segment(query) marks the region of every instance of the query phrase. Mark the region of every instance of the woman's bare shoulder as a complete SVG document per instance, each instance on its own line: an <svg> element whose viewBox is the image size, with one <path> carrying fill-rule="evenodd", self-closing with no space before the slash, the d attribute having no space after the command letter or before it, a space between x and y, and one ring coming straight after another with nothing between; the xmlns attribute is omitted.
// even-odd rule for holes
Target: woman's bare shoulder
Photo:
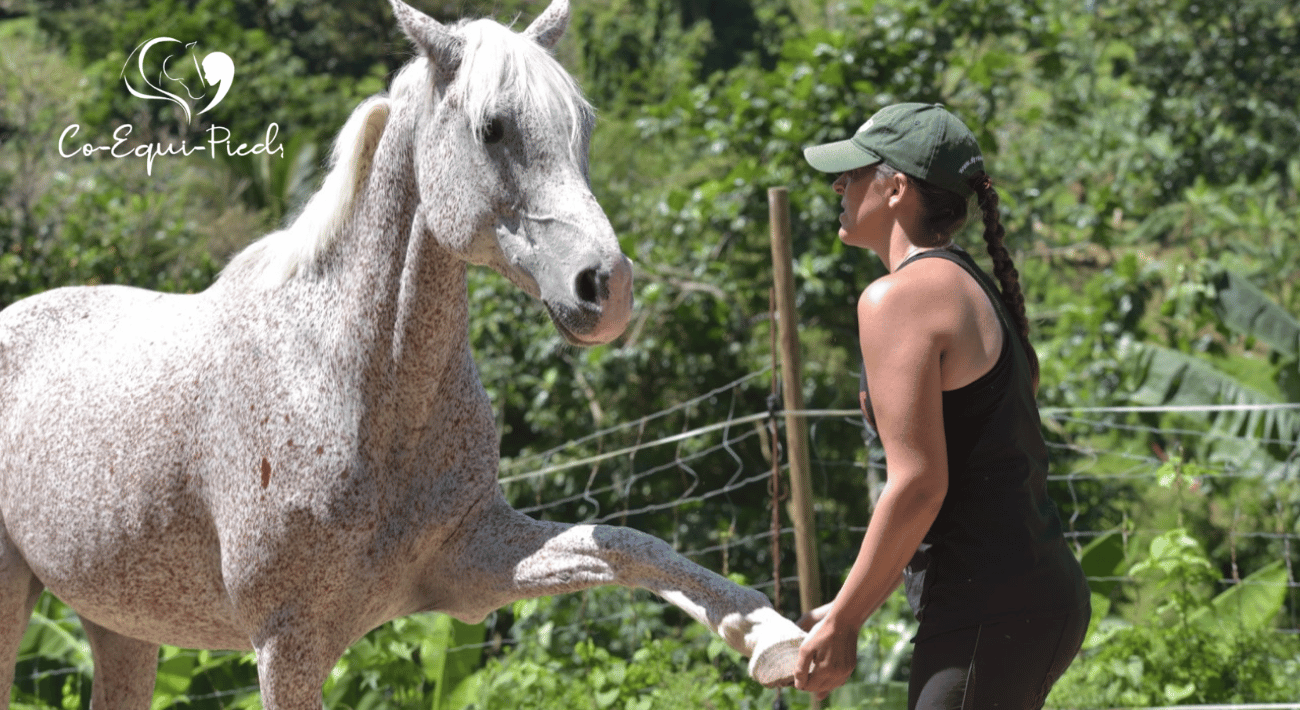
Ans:
<svg viewBox="0 0 1300 710"><path fill-rule="evenodd" d="M943 259L922 259L908 265L906 269L883 276L872 282L861 294L858 304L859 319L865 325L874 323L892 330L904 324L910 328L926 328L938 331L950 331L959 325L965 309L956 280L967 276L961 268Z"/></svg>

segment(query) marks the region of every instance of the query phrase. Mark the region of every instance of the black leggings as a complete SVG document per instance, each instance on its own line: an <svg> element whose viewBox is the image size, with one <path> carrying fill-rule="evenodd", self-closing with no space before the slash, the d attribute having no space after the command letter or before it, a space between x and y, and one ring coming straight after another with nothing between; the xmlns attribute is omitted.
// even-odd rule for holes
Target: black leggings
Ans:
<svg viewBox="0 0 1300 710"><path fill-rule="evenodd" d="M1032 619L1011 619L941 633L915 643L911 667L908 710L1037 710L1042 707L1049 690L1070 664L1079 650L1088 626L1090 612L1086 608L1063 616Z"/></svg>

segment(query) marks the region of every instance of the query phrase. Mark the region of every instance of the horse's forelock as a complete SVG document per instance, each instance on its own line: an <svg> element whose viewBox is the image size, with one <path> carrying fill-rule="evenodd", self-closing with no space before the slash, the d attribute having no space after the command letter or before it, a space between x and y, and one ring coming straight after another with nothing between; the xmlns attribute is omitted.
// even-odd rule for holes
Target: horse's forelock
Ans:
<svg viewBox="0 0 1300 710"><path fill-rule="evenodd" d="M476 20L458 28L465 40L463 59L451 90L466 112L473 132L477 136L497 113L514 105L539 114L548 125L568 127L571 152L577 157L583 132L593 124L594 112L571 75L541 45L490 20Z"/></svg>

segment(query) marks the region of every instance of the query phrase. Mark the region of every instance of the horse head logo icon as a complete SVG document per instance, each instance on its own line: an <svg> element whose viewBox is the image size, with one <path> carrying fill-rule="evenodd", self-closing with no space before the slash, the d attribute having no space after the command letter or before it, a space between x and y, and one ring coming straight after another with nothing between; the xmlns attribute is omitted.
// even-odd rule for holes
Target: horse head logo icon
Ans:
<svg viewBox="0 0 1300 710"><path fill-rule="evenodd" d="M221 102L228 94L234 75L234 63L228 54L218 51L209 53L199 62L196 48L197 42L184 43L171 37L157 37L144 42L135 49L124 64L121 75L130 93L139 98L172 102L181 107L188 123L196 115L209 111ZM193 64L195 77L187 77L188 67L169 66L179 54L169 53L159 62L146 63L147 54L157 45L165 43L183 45L183 50L189 50L189 57ZM205 107L193 115L190 102L206 98L214 87L215 93ZM128 70L132 63L132 58L136 59L137 74L128 75ZM196 77L201 90L196 94L189 84L195 82ZM156 79L150 78L156 70Z"/></svg>

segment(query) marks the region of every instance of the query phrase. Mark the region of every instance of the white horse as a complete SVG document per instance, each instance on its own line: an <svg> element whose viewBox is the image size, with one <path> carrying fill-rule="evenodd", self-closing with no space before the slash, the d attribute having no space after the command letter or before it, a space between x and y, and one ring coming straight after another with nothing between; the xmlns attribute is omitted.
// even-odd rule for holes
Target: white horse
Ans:
<svg viewBox="0 0 1300 710"><path fill-rule="evenodd" d="M609 341L625 329L631 306L631 267L589 188L586 158L593 114L571 78L548 53L568 23L567 1L556 0L520 35L486 19L447 27L394 0L399 25L422 53L394 79L390 95L371 98L354 110L336 144L333 169L297 221L251 245L202 294L170 295L117 286L57 289L22 301L0 313L0 684L11 685L17 650L37 595L47 588L80 615L96 661L92 708L148 708L155 680L158 644L215 649L255 649L263 704L270 709L320 708L320 687L348 645L388 619L433 609L473 623L513 600L611 584L644 587L673 602L750 658L751 676L767 685L789 684L802 632L764 597L684 559L661 540L627 528L540 522L510 509L500 492L494 416L470 355L465 263L489 265L544 304L561 335L578 346Z"/></svg>

